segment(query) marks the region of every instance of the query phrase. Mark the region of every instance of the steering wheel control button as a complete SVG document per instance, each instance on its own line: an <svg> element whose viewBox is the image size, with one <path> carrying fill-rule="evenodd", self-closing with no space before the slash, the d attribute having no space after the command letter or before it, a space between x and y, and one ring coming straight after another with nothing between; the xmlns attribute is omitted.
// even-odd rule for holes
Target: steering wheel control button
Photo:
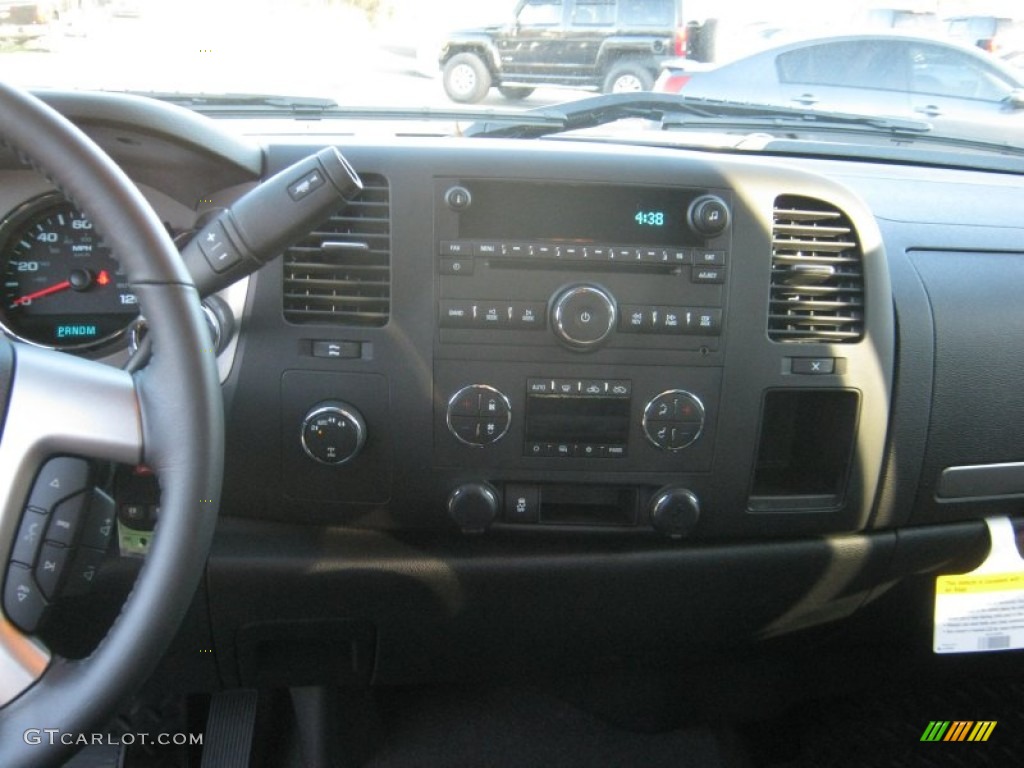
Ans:
<svg viewBox="0 0 1024 768"><path fill-rule="evenodd" d="M348 463L358 455L366 441L366 426L360 413L352 406L342 402L331 402L318 405L307 414L302 425L301 438L302 446L307 455L319 463L334 466L338 466Z"/></svg>
<svg viewBox="0 0 1024 768"><path fill-rule="evenodd" d="M730 213L727 204L719 197L712 195L704 195L694 200L689 207L687 216L691 227L697 233L706 237L713 237L719 235L728 228L730 221Z"/></svg>
<svg viewBox="0 0 1024 768"><path fill-rule="evenodd" d="M34 632L41 622L48 605L33 577L30 568L13 562L8 568L4 591L4 611L7 617L24 632Z"/></svg>
<svg viewBox="0 0 1024 768"><path fill-rule="evenodd" d="M106 551L115 528L116 522L116 506L114 500L100 489L94 489L91 495L89 507L82 530L80 546Z"/></svg>
<svg viewBox="0 0 1024 768"><path fill-rule="evenodd" d="M48 461L43 467L37 477L29 499L28 506L48 511L53 509L57 502L89 488L90 475L89 464L83 459L60 457Z"/></svg>
<svg viewBox="0 0 1024 768"><path fill-rule="evenodd" d="M598 286L580 285L566 289L553 300L551 312L552 326L557 337L568 347L581 351L595 348L608 339L615 329L617 318L617 307L615 301L609 293Z"/></svg>
<svg viewBox="0 0 1024 768"><path fill-rule="evenodd" d="M470 385L459 390L449 399L446 416L448 429L460 442L477 448L495 443L504 437L510 427L512 411L509 399L501 391L486 385Z"/></svg>
<svg viewBox="0 0 1024 768"><path fill-rule="evenodd" d="M48 542L42 548L35 570L36 581L45 598L53 601L57 595L61 580L67 567L71 550Z"/></svg>
<svg viewBox="0 0 1024 768"><path fill-rule="evenodd" d="M537 486L527 485L506 485L504 499L504 522L515 524L534 524L539 522L540 491Z"/></svg>
<svg viewBox="0 0 1024 768"><path fill-rule="evenodd" d="M683 390L670 390L649 401L644 410L642 426L645 435L650 443L661 450L668 451L679 451L693 444L700 436L704 427L705 413L703 405L696 396Z"/></svg>
<svg viewBox="0 0 1024 768"><path fill-rule="evenodd" d="M61 596L77 596L89 593L97 577L105 552L85 547L79 547L73 559L67 575L67 580L61 592Z"/></svg>
<svg viewBox="0 0 1024 768"><path fill-rule="evenodd" d="M44 537L44 532L46 527L47 517L44 512L30 508L24 512L11 555L11 560L29 566L33 565Z"/></svg>
<svg viewBox="0 0 1024 768"><path fill-rule="evenodd" d="M46 540L70 547L74 542L77 533L81 526L85 511L87 498L86 494L82 493L72 497L58 504L53 511L46 533Z"/></svg>
<svg viewBox="0 0 1024 768"><path fill-rule="evenodd" d="M700 506L698 498L693 492L683 488L667 488L658 492L652 500L650 511L650 518L652 526L661 533L671 538L680 538L689 532L698 521L700 513Z"/></svg>
<svg viewBox="0 0 1024 768"><path fill-rule="evenodd" d="M466 483L455 489L449 496L447 506L450 517L463 533L482 533L493 523L499 512L499 499L497 491L487 483Z"/></svg>

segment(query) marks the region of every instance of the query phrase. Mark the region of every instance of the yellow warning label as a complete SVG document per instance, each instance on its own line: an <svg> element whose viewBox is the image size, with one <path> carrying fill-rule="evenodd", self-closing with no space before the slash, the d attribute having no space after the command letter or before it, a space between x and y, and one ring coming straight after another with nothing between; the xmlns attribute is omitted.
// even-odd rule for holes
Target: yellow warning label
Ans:
<svg viewBox="0 0 1024 768"><path fill-rule="evenodd" d="M938 577L936 587L938 595L974 594L1017 590L1024 589L1024 572L1008 572L1006 573L978 574L948 575Z"/></svg>

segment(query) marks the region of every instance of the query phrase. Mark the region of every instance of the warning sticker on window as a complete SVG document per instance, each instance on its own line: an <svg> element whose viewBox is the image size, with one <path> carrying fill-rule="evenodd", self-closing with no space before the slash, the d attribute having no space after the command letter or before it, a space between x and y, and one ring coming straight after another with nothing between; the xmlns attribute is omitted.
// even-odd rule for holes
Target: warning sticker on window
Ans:
<svg viewBox="0 0 1024 768"><path fill-rule="evenodd" d="M984 564L968 574L939 576L936 581L934 653L964 653L1009 650L1024 648L1024 563L1017 550L1013 528L1008 518L987 520L993 548Z"/></svg>

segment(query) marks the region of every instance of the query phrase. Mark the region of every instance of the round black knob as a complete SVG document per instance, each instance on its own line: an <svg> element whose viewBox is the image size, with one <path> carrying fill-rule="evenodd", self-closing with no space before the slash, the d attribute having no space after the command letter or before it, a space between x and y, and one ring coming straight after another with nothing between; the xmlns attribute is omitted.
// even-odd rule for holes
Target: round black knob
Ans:
<svg viewBox="0 0 1024 768"><path fill-rule="evenodd" d="M351 405L338 401L329 401L315 406L305 417L302 424L301 438L302 446L307 455L318 462L333 466L343 465L356 457L366 442L366 425L360 413Z"/></svg>
<svg viewBox="0 0 1024 768"><path fill-rule="evenodd" d="M470 191L465 186L457 185L449 188L445 194L445 201L449 208L454 211L459 212L466 210L472 205L472 196Z"/></svg>
<svg viewBox="0 0 1024 768"><path fill-rule="evenodd" d="M688 211L688 219L691 227L698 233L707 237L715 236L721 233L729 226L730 214L728 206L721 198L711 195L706 195L697 198L691 204Z"/></svg>
<svg viewBox="0 0 1024 768"><path fill-rule="evenodd" d="M700 514L700 505L697 497L692 491L682 488L670 487L661 490L653 497L651 504L650 515L652 526L661 533L671 538L680 538L690 531L697 522Z"/></svg>
<svg viewBox="0 0 1024 768"><path fill-rule="evenodd" d="M607 339L614 330L617 318L617 307L614 299L605 289L590 285L579 285L565 289L553 301L551 311L552 327L556 335L566 345L577 350L586 350L595 348Z"/></svg>
<svg viewBox="0 0 1024 768"><path fill-rule="evenodd" d="M499 510L499 499L497 491L489 484L473 482L460 485L448 496L448 514L464 533L480 533L486 530L496 518Z"/></svg>
<svg viewBox="0 0 1024 768"><path fill-rule="evenodd" d="M230 307L225 300L213 294L202 301L201 308L210 333L212 345L218 355L228 346L236 330L234 316Z"/></svg>

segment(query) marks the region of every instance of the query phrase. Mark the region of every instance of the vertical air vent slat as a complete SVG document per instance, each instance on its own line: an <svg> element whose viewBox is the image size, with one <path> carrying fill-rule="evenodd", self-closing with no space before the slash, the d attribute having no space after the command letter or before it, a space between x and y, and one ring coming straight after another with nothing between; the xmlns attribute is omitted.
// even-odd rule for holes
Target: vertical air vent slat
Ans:
<svg viewBox="0 0 1024 768"><path fill-rule="evenodd" d="M375 174L361 174L364 190L342 210L286 252L284 260L283 307L286 320L296 323L325 323L356 326L384 326L390 318L390 219L389 188L386 178Z"/></svg>
<svg viewBox="0 0 1024 768"><path fill-rule="evenodd" d="M795 196L781 196L775 201L772 240L771 294L768 321L769 339L785 343L811 343L815 342L852 343L864 338L864 305L863 256L855 229L847 217L833 206L818 200Z"/></svg>

